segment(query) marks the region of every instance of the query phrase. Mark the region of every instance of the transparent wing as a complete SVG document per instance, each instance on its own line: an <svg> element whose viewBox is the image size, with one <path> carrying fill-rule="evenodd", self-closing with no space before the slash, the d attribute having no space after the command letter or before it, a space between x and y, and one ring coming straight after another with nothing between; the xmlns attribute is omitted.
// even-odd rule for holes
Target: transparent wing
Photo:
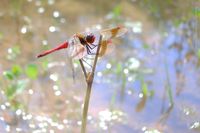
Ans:
<svg viewBox="0 0 200 133"><path fill-rule="evenodd" d="M74 59L80 59L87 55L87 50L80 42L79 38L75 36L73 36L69 41L69 47L68 52L69 56L73 58Z"/></svg>
<svg viewBox="0 0 200 133"><path fill-rule="evenodd" d="M115 37L118 37L123 35L128 31L127 28L126 28L122 26L119 26L114 28L108 29L107 29L100 31L100 33L103 37L103 40L109 40Z"/></svg>
<svg viewBox="0 0 200 133"><path fill-rule="evenodd" d="M121 26L121 28L119 25L118 27L110 28L112 29L107 29L100 31L100 33L102 36L101 47L99 55L100 57L104 55L106 52L107 54L107 48L108 44L111 44L111 39L117 37L119 37L123 35L127 32L127 29L126 28ZM109 45L112 46L114 47L114 45ZM113 48L112 49L113 51Z"/></svg>

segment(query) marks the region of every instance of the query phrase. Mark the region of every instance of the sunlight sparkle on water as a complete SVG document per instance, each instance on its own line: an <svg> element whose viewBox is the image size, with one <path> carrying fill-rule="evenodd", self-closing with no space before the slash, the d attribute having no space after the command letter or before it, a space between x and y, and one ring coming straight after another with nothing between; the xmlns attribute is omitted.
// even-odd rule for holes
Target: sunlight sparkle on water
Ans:
<svg viewBox="0 0 200 133"><path fill-rule="evenodd" d="M51 129L51 130L48 131L51 133L55 133L55 131Z"/></svg>
<svg viewBox="0 0 200 133"><path fill-rule="evenodd" d="M65 103L68 104L71 102L69 100L65 100Z"/></svg>
<svg viewBox="0 0 200 133"><path fill-rule="evenodd" d="M29 124L30 129L31 128L35 128L36 126L33 124Z"/></svg>
<svg viewBox="0 0 200 133"><path fill-rule="evenodd" d="M22 110L21 109L17 109L16 111L16 115L18 115L18 116L22 114Z"/></svg>
<svg viewBox="0 0 200 133"><path fill-rule="evenodd" d="M102 27L99 23L97 26L96 24L96 29L101 30L102 28Z"/></svg>
<svg viewBox="0 0 200 133"><path fill-rule="evenodd" d="M124 74L128 74L129 72L130 71L126 68L123 70Z"/></svg>
<svg viewBox="0 0 200 133"><path fill-rule="evenodd" d="M54 26L50 26L49 29L50 32L55 32L56 31L56 27Z"/></svg>
<svg viewBox="0 0 200 133"><path fill-rule="evenodd" d="M143 133L162 133L156 129L152 129L154 130L147 130Z"/></svg>
<svg viewBox="0 0 200 133"><path fill-rule="evenodd" d="M81 126L82 122L81 121L77 121L77 125Z"/></svg>
<svg viewBox="0 0 200 133"><path fill-rule="evenodd" d="M10 126L8 125L7 124L5 130L8 132L10 132Z"/></svg>
<svg viewBox="0 0 200 133"><path fill-rule="evenodd" d="M47 131L47 129L46 128L42 128L41 131L41 132L46 133Z"/></svg>
<svg viewBox="0 0 200 133"><path fill-rule="evenodd" d="M97 72L97 76L100 77L102 77L102 72Z"/></svg>
<svg viewBox="0 0 200 133"><path fill-rule="evenodd" d="M58 125L58 123L54 122L49 123L52 125L50 126L57 127Z"/></svg>
<svg viewBox="0 0 200 133"><path fill-rule="evenodd" d="M142 31L142 23L140 22L135 22L132 28L132 31L135 33L141 33Z"/></svg>
<svg viewBox="0 0 200 133"><path fill-rule="evenodd" d="M4 118L2 117L0 117L0 120L3 121L4 121Z"/></svg>
<svg viewBox="0 0 200 133"><path fill-rule="evenodd" d="M183 111L185 115L189 115L190 114L190 110L188 108L184 108Z"/></svg>
<svg viewBox="0 0 200 133"><path fill-rule="evenodd" d="M61 15L60 14L58 11L54 11L53 14L54 17L57 18Z"/></svg>
<svg viewBox="0 0 200 133"><path fill-rule="evenodd" d="M48 68L51 68L57 66L65 66L66 65L65 62L52 62L48 63Z"/></svg>
<svg viewBox="0 0 200 133"><path fill-rule="evenodd" d="M25 116L22 117L23 120L27 120L27 117Z"/></svg>
<svg viewBox="0 0 200 133"><path fill-rule="evenodd" d="M59 88L56 84L55 86L54 84L53 89L55 91L59 90Z"/></svg>
<svg viewBox="0 0 200 133"><path fill-rule="evenodd" d="M48 0L48 4L51 5L53 5L55 2L55 0Z"/></svg>
<svg viewBox="0 0 200 133"><path fill-rule="evenodd" d="M62 94L61 91L57 90L57 92L56 90L54 94L57 96L60 96Z"/></svg>
<svg viewBox="0 0 200 133"><path fill-rule="evenodd" d="M131 89L130 91L129 89L127 92L128 95L131 95L132 93Z"/></svg>
<svg viewBox="0 0 200 133"><path fill-rule="evenodd" d="M148 128L144 126L143 128L142 126L142 131L146 131L147 129Z"/></svg>
<svg viewBox="0 0 200 133"><path fill-rule="evenodd" d="M139 98L142 98L143 96L143 94L141 92L139 95Z"/></svg>
<svg viewBox="0 0 200 133"><path fill-rule="evenodd" d="M193 129L200 128L200 122L194 122L190 127L190 129Z"/></svg>
<svg viewBox="0 0 200 133"><path fill-rule="evenodd" d="M32 89L29 89L28 92L31 96L34 92Z"/></svg>
<svg viewBox="0 0 200 133"><path fill-rule="evenodd" d="M1 107L2 110L5 110L6 108L6 106L2 104Z"/></svg>
<svg viewBox="0 0 200 133"><path fill-rule="evenodd" d="M44 123L46 122L42 123L44 122L40 123L37 125L41 128L43 128L47 126L48 125Z"/></svg>
<svg viewBox="0 0 200 133"><path fill-rule="evenodd" d="M135 33L141 33L142 31L142 23L140 22L133 22L127 21L126 23L125 21L125 26L132 28L132 31Z"/></svg>
<svg viewBox="0 0 200 133"><path fill-rule="evenodd" d="M100 122L99 125L103 130L107 130L109 128L107 127L105 122Z"/></svg>
<svg viewBox="0 0 200 133"><path fill-rule="evenodd" d="M46 40L42 40L42 44L45 45L49 44L48 43L48 41Z"/></svg>
<svg viewBox="0 0 200 133"><path fill-rule="evenodd" d="M1 94L4 95L6 93L2 90L1 89Z"/></svg>
<svg viewBox="0 0 200 133"><path fill-rule="evenodd" d="M9 104L11 103L7 102L4 104L8 107L11 105Z"/></svg>
<svg viewBox="0 0 200 133"><path fill-rule="evenodd" d="M73 63L74 68L77 68L78 66L78 64L77 63Z"/></svg>
<svg viewBox="0 0 200 133"><path fill-rule="evenodd" d="M21 132L23 130L20 128L16 128L17 133L18 132Z"/></svg>
<svg viewBox="0 0 200 133"><path fill-rule="evenodd" d="M41 14L44 13L45 9L43 7L39 7L37 11L39 11L37 12Z"/></svg>
<svg viewBox="0 0 200 133"><path fill-rule="evenodd" d="M26 115L26 116L28 120L32 119L32 115L30 114Z"/></svg>
<svg viewBox="0 0 200 133"><path fill-rule="evenodd" d="M49 78L54 81L57 81L58 79L58 75L56 74L51 74Z"/></svg>
<svg viewBox="0 0 200 133"><path fill-rule="evenodd" d="M116 115L112 115L111 119L112 117L112 120L117 120L118 118L118 116Z"/></svg>
<svg viewBox="0 0 200 133"><path fill-rule="evenodd" d="M12 48L8 48L8 53L10 54L14 53L13 52Z"/></svg>
<svg viewBox="0 0 200 133"><path fill-rule="evenodd" d="M41 116L36 116L35 120L36 119L38 121L42 121L46 118Z"/></svg>
<svg viewBox="0 0 200 133"><path fill-rule="evenodd" d="M87 119L90 120L92 119L92 116L89 115L88 117L87 115Z"/></svg>
<svg viewBox="0 0 200 133"><path fill-rule="evenodd" d="M106 66L107 69L109 69L113 66L109 63L107 63Z"/></svg>
<svg viewBox="0 0 200 133"><path fill-rule="evenodd" d="M65 18L61 18L60 21L61 23L65 23L66 21L66 19Z"/></svg>
<svg viewBox="0 0 200 133"><path fill-rule="evenodd" d="M64 119L63 122L64 124L68 124L70 122L66 119Z"/></svg>
<svg viewBox="0 0 200 133"><path fill-rule="evenodd" d="M111 117L112 115L111 111L107 110L103 110L105 111L100 111L99 114L100 120L103 121L111 121Z"/></svg>
<svg viewBox="0 0 200 133"><path fill-rule="evenodd" d="M130 58L129 61L130 63L128 67L130 67L128 68L133 70L134 69L138 69L140 65L140 63L138 59L134 58Z"/></svg>
<svg viewBox="0 0 200 133"><path fill-rule="evenodd" d="M21 29L21 33L24 34L28 33L27 32L27 27L25 26L24 25Z"/></svg>
<svg viewBox="0 0 200 133"><path fill-rule="evenodd" d="M133 81L133 77L131 76L129 76L128 79L129 82Z"/></svg>

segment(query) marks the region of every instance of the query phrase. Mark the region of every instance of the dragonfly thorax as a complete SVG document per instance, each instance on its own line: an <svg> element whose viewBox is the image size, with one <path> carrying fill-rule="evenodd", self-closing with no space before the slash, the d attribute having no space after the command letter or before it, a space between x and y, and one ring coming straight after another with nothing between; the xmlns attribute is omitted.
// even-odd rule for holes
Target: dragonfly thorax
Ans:
<svg viewBox="0 0 200 133"><path fill-rule="evenodd" d="M95 38L96 39L94 34L90 33L91 34L83 35L79 34L75 35L79 38L81 44L84 45L89 45L95 42Z"/></svg>
<svg viewBox="0 0 200 133"><path fill-rule="evenodd" d="M94 34L90 33L91 34L86 35L85 39L87 43L91 44L95 41L95 37Z"/></svg>

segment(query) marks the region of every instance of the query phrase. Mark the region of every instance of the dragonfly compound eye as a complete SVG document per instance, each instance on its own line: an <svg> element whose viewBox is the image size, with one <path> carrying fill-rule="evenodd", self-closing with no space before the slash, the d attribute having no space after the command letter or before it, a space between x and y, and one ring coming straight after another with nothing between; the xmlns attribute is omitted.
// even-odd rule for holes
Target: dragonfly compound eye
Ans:
<svg viewBox="0 0 200 133"><path fill-rule="evenodd" d="M86 37L86 41L89 43L93 43L95 40L95 36L92 34L88 34Z"/></svg>

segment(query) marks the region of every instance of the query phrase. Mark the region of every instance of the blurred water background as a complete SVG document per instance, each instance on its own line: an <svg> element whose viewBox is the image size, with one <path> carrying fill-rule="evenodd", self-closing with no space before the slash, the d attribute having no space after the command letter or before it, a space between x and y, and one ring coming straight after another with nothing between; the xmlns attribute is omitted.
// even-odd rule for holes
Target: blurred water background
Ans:
<svg viewBox="0 0 200 133"><path fill-rule="evenodd" d="M196 133L200 132L200 46L200 28L199 24L200 16L200 0L164 0L83 0L1 0L0 7L0 48L1 46L0 62L0 133L10 132L35 133L73 133L80 132L82 115L83 102L86 90L86 84L78 61L71 61L67 55L66 49L40 59L36 59L36 55L42 51L53 47L66 40L75 33L84 31L92 28L99 29L110 28L119 25L123 25L128 28L128 32L125 36L113 40L113 44L109 47L106 55L99 59L92 90L88 115L88 122L87 129L88 133L175 133ZM74 67L74 77L72 71Z"/></svg>

